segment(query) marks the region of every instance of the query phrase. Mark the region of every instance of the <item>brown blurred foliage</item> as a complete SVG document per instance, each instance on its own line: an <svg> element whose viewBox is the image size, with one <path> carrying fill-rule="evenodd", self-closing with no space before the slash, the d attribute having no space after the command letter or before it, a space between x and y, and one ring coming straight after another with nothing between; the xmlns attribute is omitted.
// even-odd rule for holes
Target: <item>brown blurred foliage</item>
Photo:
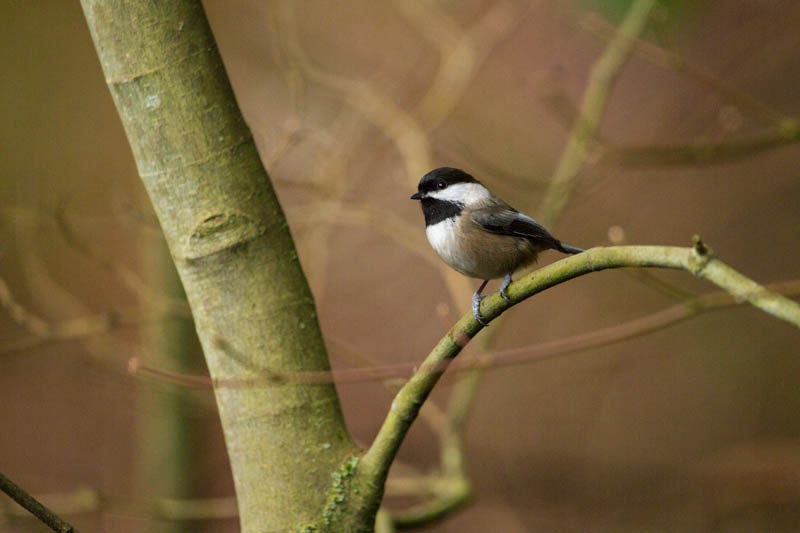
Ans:
<svg viewBox="0 0 800 533"><path fill-rule="evenodd" d="M614 33L605 2L492 1L274 2L208 0L204 3L236 93L285 208L315 297L335 369L418 363L466 306L474 283L444 270L424 240L422 215L408 198L421 174L438 165L466 168L516 207L535 215L578 111L589 69ZM187 372L148 352L141 333L147 325L186 318L186 308L150 278L142 260L143 247L163 247L77 2L8 2L0 5L3 122L0 140L0 275L4 284L0 322L0 469L36 494L49 495L74 523L89 531L167 531L175 498L207 498L205 512L228 518L189 521L188 530L237 531L229 500L233 489L211 391L203 385L193 388L129 371L131 366L156 360L160 371ZM431 531L794 531L800 523L800 360L798 331L750 307L733 306L617 343L525 365L491 367L483 376L466 429L466 467L474 489L473 503L432 527ZM608 242L687 245L698 232L727 263L762 283L800 279L800 163L794 119L800 118L800 5L789 1L731 0L659 9L613 89L600 128L567 209L553 231L566 241L586 248ZM564 284L513 309L491 334L494 350L525 347L614 326L665 309L688 295L712 290L682 273L656 273L645 278L605 271ZM149 421L165 416L177 394L191 398L180 414L193 428L189 494L157 493L139 473L147 441L139 434ZM402 448L397 474L424 472L437 467L436 418L463 374L447 377ZM370 378L338 386L351 432L364 443L372 440L392 397L382 382ZM40 531L43 526L1 504L0 524L10 531ZM196 347L192 375L205 372Z"/></svg>

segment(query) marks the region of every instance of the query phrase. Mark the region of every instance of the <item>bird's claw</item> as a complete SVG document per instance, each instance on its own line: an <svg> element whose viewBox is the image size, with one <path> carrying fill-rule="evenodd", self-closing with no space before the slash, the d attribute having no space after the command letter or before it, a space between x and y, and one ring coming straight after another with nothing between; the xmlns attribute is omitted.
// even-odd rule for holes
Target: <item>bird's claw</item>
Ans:
<svg viewBox="0 0 800 533"><path fill-rule="evenodd" d="M488 326L488 322L485 321L480 312L480 305L481 301L485 298L485 296L473 295L472 305L472 309L474 317L478 323L484 326Z"/></svg>
<svg viewBox="0 0 800 533"><path fill-rule="evenodd" d="M510 304L512 303L507 291L508 287L512 281L512 274L510 271L504 278L499 292L501 296L506 302Z"/></svg>
<svg viewBox="0 0 800 533"><path fill-rule="evenodd" d="M507 289L508 288L504 287L500 289L500 294L503 299L508 303L512 303L509 296L507 292Z"/></svg>

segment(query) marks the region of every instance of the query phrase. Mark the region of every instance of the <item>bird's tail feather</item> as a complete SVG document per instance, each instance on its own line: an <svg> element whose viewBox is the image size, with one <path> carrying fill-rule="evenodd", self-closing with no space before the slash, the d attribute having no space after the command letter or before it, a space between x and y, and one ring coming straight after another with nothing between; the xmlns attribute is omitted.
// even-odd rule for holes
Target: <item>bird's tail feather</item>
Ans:
<svg viewBox="0 0 800 533"><path fill-rule="evenodd" d="M570 254L577 254L583 252L584 250L580 248L567 244L557 241L557 246L553 247L557 250L563 253Z"/></svg>

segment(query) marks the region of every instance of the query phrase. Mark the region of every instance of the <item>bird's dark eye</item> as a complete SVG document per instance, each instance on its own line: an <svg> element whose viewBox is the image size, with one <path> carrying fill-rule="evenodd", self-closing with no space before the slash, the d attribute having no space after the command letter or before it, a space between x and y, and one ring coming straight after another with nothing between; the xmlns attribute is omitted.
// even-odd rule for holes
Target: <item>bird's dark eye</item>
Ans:
<svg viewBox="0 0 800 533"><path fill-rule="evenodd" d="M446 183L442 181L438 181L440 182L437 182L436 187L440 190L445 189L447 185L446 184Z"/></svg>

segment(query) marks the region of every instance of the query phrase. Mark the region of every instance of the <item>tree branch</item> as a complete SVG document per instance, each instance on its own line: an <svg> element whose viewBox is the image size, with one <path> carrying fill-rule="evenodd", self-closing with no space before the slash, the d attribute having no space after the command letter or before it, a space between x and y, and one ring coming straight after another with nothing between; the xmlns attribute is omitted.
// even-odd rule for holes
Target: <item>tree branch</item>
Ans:
<svg viewBox="0 0 800 533"><path fill-rule="evenodd" d="M32 496L0 472L0 489L20 505L26 509L54 531L62 533L76 533L79 531L70 524L62 519L38 501Z"/></svg>
<svg viewBox="0 0 800 533"><path fill-rule="evenodd" d="M630 56L639 35L643 30L649 18L651 11L657 3L655 0L636 0L628 11L615 36L591 70L580 111L566 147L541 204L538 217L545 226L551 226L564 209L576 183L577 173L587 157L587 145L595 136L605 108L605 104L613 84L623 65Z"/></svg>
<svg viewBox="0 0 800 533"><path fill-rule="evenodd" d="M759 118L762 122L772 125L778 125L790 118L766 103L734 86L727 83L705 67L689 60L674 50L637 38L635 42L635 53L643 59L666 70L670 70L691 80L709 89L724 101L747 110ZM592 14L580 20L580 25L601 38L612 41L618 29L598 15Z"/></svg>
<svg viewBox="0 0 800 533"><path fill-rule="evenodd" d="M800 123L792 119L785 119L779 126L758 134L736 139L722 140L695 140L687 143L619 146L611 146L601 150L597 164L617 164L633 167L690 165L696 167L730 162L749 157L790 144L800 142Z"/></svg>
<svg viewBox="0 0 800 533"><path fill-rule="evenodd" d="M511 302L507 303L497 292L489 296L483 302L481 312L485 319L490 321L512 306L546 289L588 273L613 268L636 267L653 267L685 270L722 288L731 294L778 318L800 327L800 304L770 291L716 259L710 250L697 237L693 248L654 246L630 246L595 248L581 254L563 259L533 272L509 286L508 292ZM397 451L420 408L451 361L482 328L475 320L472 313L466 313L428 355L419 369L401 389L393 400L390 411L374 441L362 459L359 472L373 485L382 485Z"/></svg>

